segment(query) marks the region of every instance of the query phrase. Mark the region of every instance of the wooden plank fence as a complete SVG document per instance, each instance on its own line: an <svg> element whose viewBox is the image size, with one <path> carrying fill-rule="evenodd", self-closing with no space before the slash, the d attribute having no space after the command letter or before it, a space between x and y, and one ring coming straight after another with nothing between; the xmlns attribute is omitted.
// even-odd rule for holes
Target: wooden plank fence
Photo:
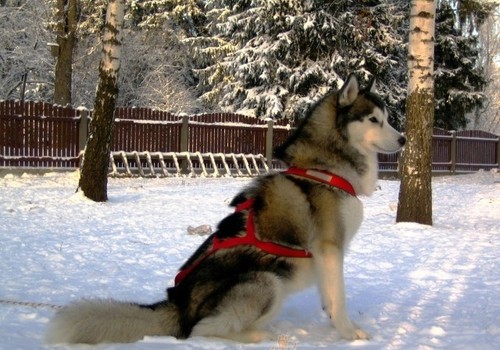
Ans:
<svg viewBox="0 0 500 350"><path fill-rule="evenodd" d="M229 113L214 113L191 116L173 114L146 108L117 108L115 112L115 127L112 151L121 154L173 153L220 154L246 154L263 155L271 168L272 148L282 143L290 134L294 127L285 120L275 121L265 121L242 115ZM56 106L41 102L0 101L0 167L45 168L75 168L79 166L81 152L84 148L92 113L86 109ZM437 173L449 173L472 172L481 169L499 168L500 160L500 143L497 135L481 131L466 131L452 132L435 128L433 142L433 171ZM381 172L395 172L397 168L397 155L379 155ZM172 157L154 157L152 167L178 167ZM209 160L205 165L195 158L191 165L197 167L228 166L220 162ZM137 162L144 162L141 166L148 167L147 161L134 155L127 167L138 166ZM126 167L118 155L114 164L117 168Z"/></svg>
<svg viewBox="0 0 500 350"><path fill-rule="evenodd" d="M0 102L0 166L31 167L79 167L79 145L78 140L79 136L80 110L29 101L23 104L15 101Z"/></svg>

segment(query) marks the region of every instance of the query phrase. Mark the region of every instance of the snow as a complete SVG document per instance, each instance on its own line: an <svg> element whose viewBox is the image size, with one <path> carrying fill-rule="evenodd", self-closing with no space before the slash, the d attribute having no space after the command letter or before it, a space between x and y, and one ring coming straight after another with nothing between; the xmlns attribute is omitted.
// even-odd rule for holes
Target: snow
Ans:
<svg viewBox="0 0 500 350"><path fill-rule="evenodd" d="M347 255L345 272L348 309L353 320L372 335L372 340L349 342L340 339L322 311L316 289L312 288L288 298L277 319L269 327L278 336L276 341L245 345L224 340L199 338L180 340L169 337L150 337L139 343L90 346L61 346L56 349L311 349L320 348L355 349L500 349L500 250L498 246L500 230L500 173L479 172L475 174L433 178L434 227L408 223L395 224L399 181L379 181L380 188L371 198L362 198L365 205L365 220ZM75 172L0 177L0 349L52 349L42 342L47 323L55 311L49 308L8 304L6 300L62 305L76 299L87 297L112 298L148 303L163 299L165 287L172 285L176 270L204 238L186 233L188 226L214 225L231 210L226 203L251 180L224 178L109 179L109 202L93 203L75 191L79 174Z"/></svg>

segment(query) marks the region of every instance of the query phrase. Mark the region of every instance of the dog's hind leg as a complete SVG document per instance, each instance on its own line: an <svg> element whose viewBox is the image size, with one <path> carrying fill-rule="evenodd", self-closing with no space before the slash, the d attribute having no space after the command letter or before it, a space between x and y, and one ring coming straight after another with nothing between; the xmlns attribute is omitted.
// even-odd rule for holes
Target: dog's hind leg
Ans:
<svg viewBox="0 0 500 350"><path fill-rule="evenodd" d="M206 317L198 322L193 329L190 336L218 337L230 339L242 342L257 342L272 338L269 332L262 331L262 327L266 325L275 315L279 310L282 300L282 285L278 278L273 274L266 272L251 273L251 277L231 288L221 301L214 311L213 315Z"/></svg>

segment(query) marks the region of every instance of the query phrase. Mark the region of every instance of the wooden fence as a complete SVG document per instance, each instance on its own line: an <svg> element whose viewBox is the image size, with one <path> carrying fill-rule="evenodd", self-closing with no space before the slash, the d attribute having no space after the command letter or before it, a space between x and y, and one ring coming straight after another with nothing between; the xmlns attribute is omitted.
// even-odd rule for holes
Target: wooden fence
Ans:
<svg viewBox="0 0 500 350"><path fill-rule="evenodd" d="M253 154L263 154L270 163L273 147L282 143L290 134L293 128L287 121L264 121L243 115L223 113L197 115L193 116L180 115L144 108L118 108L115 112L115 127L112 151L121 152L183 152ZM85 146L88 130L88 124L92 116L91 110L56 106L40 102L1 101L0 106L0 167L71 168L78 168L81 152ZM500 167L500 143L497 135L479 131L468 131L452 132L435 129L433 141L433 168L434 172L459 173ZM397 168L397 155L380 155L380 171L385 172L394 172ZM118 160L117 166L121 166Z"/></svg>
<svg viewBox="0 0 500 350"><path fill-rule="evenodd" d="M50 105L52 104L29 102L21 103L17 101L2 101L0 105L0 166L33 167L79 167L79 130L82 110Z"/></svg>
<svg viewBox="0 0 500 350"><path fill-rule="evenodd" d="M451 131L435 128L433 132L432 148L433 154L433 173L468 173L477 171L481 169L487 170L495 168L500 168L500 144L498 136L490 133L478 130ZM398 154L379 154L379 168L381 172L396 172L398 164Z"/></svg>

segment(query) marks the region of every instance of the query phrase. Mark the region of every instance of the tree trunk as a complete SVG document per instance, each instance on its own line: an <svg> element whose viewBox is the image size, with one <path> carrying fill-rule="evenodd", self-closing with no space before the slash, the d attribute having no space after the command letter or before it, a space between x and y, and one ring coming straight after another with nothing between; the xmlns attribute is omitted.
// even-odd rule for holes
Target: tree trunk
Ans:
<svg viewBox="0 0 500 350"><path fill-rule="evenodd" d="M95 201L107 201L107 181L110 152L113 135L114 113L118 89L117 81L120 66L121 46L123 34L124 6L124 0L109 0L103 38L103 54L99 69L99 79L94 106L92 121L90 125L89 136L84 154L84 158L79 185L85 196Z"/></svg>
<svg viewBox="0 0 500 350"><path fill-rule="evenodd" d="M72 103L72 72L73 54L76 43L76 31L78 19L78 0L57 0L56 7L57 5L56 18L57 22L56 29L58 49L57 59L55 69L55 80L54 103L64 105Z"/></svg>
<svg viewBox="0 0 500 350"><path fill-rule="evenodd" d="M407 104L406 129L408 141L401 157L401 182L396 222L414 222L432 225L432 188L431 184L432 172L432 136L435 106L433 76L434 48L434 36L436 1L424 0L412 0L411 4L408 64L409 68L409 84Z"/></svg>

